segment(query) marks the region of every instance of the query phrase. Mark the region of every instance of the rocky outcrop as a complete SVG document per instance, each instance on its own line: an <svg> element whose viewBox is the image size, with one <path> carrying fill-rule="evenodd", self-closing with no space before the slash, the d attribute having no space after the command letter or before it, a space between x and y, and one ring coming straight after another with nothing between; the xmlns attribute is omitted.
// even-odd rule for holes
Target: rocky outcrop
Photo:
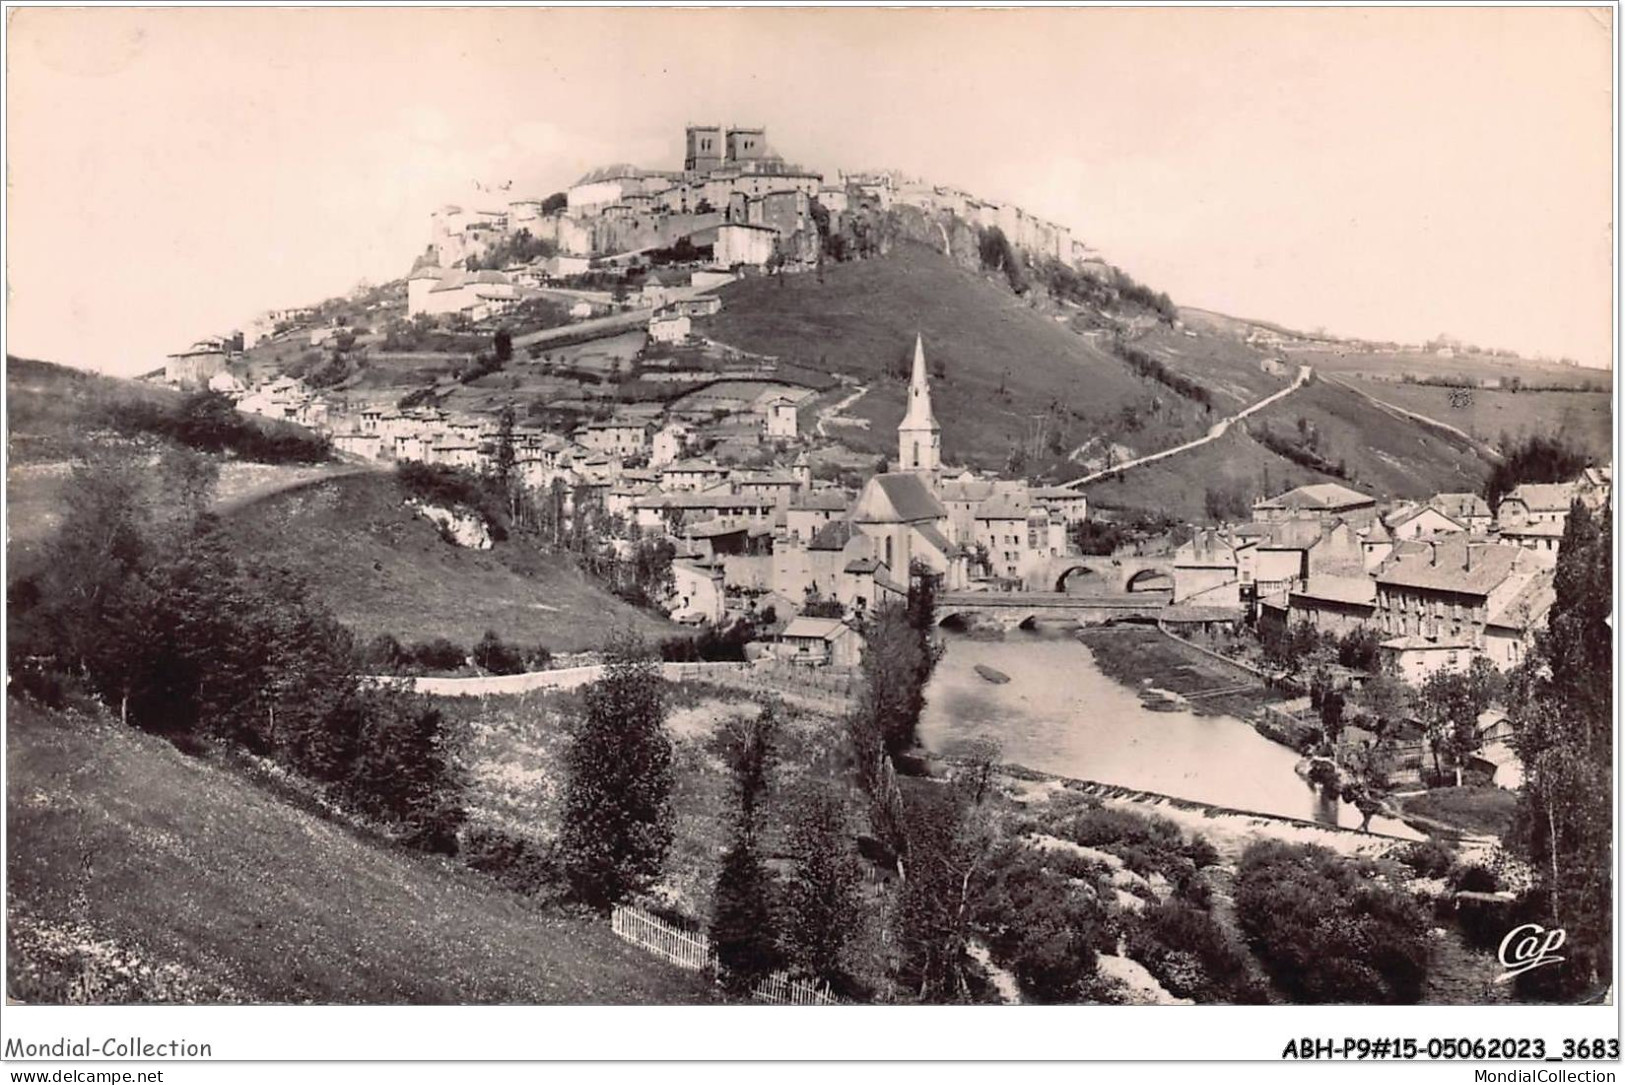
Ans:
<svg viewBox="0 0 1625 1085"><path fill-rule="evenodd" d="M479 514L459 509L450 509L413 499L407 502L408 507L435 524L447 541L464 548L487 550L492 547L493 542L489 526Z"/></svg>

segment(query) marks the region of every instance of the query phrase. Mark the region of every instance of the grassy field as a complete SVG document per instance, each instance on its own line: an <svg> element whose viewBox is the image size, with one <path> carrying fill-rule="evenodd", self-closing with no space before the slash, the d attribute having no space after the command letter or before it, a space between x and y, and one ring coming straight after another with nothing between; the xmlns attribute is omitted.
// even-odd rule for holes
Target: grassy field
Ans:
<svg viewBox="0 0 1625 1085"><path fill-rule="evenodd" d="M1464 832L1504 837L1510 826L1519 800L1515 792L1493 787L1451 787L1434 789L1406 797L1400 802L1404 811L1452 826Z"/></svg>
<svg viewBox="0 0 1625 1085"><path fill-rule="evenodd" d="M1335 350L1291 351L1289 356L1293 361L1311 364L1321 371L1351 376L1361 376L1398 383L1404 376L1462 378L1474 381L1500 380L1515 376L1526 384L1557 385L1582 388L1589 384L1606 390L1612 388L1612 372L1608 370L1572 367L1526 359L1471 354L1448 358L1422 353L1377 354L1350 347Z"/></svg>
<svg viewBox="0 0 1625 1085"><path fill-rule="evenodd" d="M1612 395L1606 392L1469 390L1466 394L1451 388L1351 378L1351 383L1377 399L1454 426L1489 444L1498 446L1503 437L1515 439L1559 433L1599 460L1606 462L1612 457Z"/></svg>
<svg viewBox="0 0 1625 1085"><path fill-rule="evenodd" d="M545 555L512 540L485 551L461 548L444 541L433 524L404 507L392 474L380 473L343 478L276 495L244 506L226 521L244 551L300 573L329 608L363 640L387 631L406 642L442 635L469 646L490 628L510 643L541 644L556 652L595 649L613 628L629 626L650 637L670 636L678 627L616 599L561 555Z"/></svg>
<svg viewBox="0 0 1625 1085"><path fill-rule="evenodd" d="M81 454L90 432L100 425L103 414L115 405L139 402L173 405L180 403L181 393L168 388L89 372L47 362L8 356L6 360L6 404L9 464L53 462Z"/></svg>
<svg viewBox="0 0 1625 1085"><path fill-rule="evenodd" d="M567 719L580 711L580 697L574 693L538 691L510 696L438 699L437 704L455 725L454 751L467 776L471 818L546 846L558 833L563 790ZM716 744L717 729L732 715L758 715L761 703L740 691L700 683L668 685L668 729L676 750L674 799L675 837L664 876L653 893L668 905L694 918L708 918L721 856L731 837L733 812L730 777ZM788 804L802 780L812 778L833 783L851 792L854 826L861 822L861 803L848 774L845 728L828 717L781 706L777 762L772 770L763 819L763 844L769 856L781 849L781 834L789 816Z"/></svg>
<svg viewBox="0 0 1625 1085"><path fill-rule="evenodd" d="M91 714L51 712L13 699L8 704L8 996L29 1003L206 1001L352 1003L694 1003L716 998L708 984L614 938L605 920L545 912L451 861L398 850L296 809L235 773L183 755L166 743Z"/></svg>

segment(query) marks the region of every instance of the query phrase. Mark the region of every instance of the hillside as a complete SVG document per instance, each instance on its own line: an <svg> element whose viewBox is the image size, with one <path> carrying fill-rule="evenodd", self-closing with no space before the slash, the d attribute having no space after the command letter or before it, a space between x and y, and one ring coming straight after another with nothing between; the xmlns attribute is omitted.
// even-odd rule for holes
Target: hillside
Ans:
<svg viewBox="0 0 1625 1085"><path fill-rule="evenodd" d="M899 243L887 257L830 265L821 274L749 278L720 289L724 307L717 316L696 322L696 331L729 345L855 378L870 388L845 414L869 421L868 429L843 429L838 436L863 451L894 452L892 433L904 410L905 380L890 375L921 334L933 373L933 402L943 428L944 459L1003 468L1013 445L1028 441L1045 418L1056 436L1042 445L1049 458L1109 431L1118 443L1150 452L1204 433L1211 420L1207 412L1155 382L1137 376L1110 351L1109 337L1079 334L1069 327L1075 307L1037 307L1012 294L1002 282L963 269L938 252L918 244ZM1187 361L1211 386L1217 408L1257 398L1286 384L1286 378L1260 379L1256 357L1238 360L1232 351L1220 358ZM1128 407L1138 412L1138 425L1125 428L1121 418ZM1195 340L1180 340L1194 354Z"/></svg>
<svg viewBox="0 0 1625 1085"><path fill-rule="evenodd" d="M1084 487L1096 507L1164 513L1189 521L1206 521L1208 490L1227 491L1250 506L1252 500L1309 482L1337 481L1381 498L1426 497L1439 492L1478 491L1489 469L1489 462L1469 441L1380 407L1349 389L1321 379L1265 409L1206 446ZM1303 443L1305 430L1314 433L1315 453L1346 471L1343 477L1296 462L1263 445L1258 438L1266 429L1280 439Z"/></svg>
<svg viewBox="0 0 1625 1085"><path fill-rule="evenodd" d="M1244 329L1260 326L1204 313L1183 329L1157 325L1134 334L1129 346L1206 391L1212 410L1177 394L1165 384L1135 374L1104 334L1073 331L1066 307L1020 300L998 282L965 270L930 249L901 244L889 257L829 267L822 275L748 279L723 289L724 308L702 330L722 342L847 374L869 388L843 415L869 421L868 428L830 427L831 435L864 452L889 453L905 387L888 372L919 329L930 361L941 359L943 376L933 376L933 396L947 460L1003 469L1014 446L1030 442L1034 431L1060 417L1060 431L1045 450L1077 449L1071 464L1058 455L1027 456L1024 470L1064 479L1084 475L1107 442L1122 455L1155 452L1206 434L1215 422L1283 388L1306 356L1258 348L1243 342ZM1093 485L1087 490L1099 506L1162 511L1188 520L1205 520L1208 489L1231 490L1247 501L1297 483L1333 477L1340 461L1348 483L1384 497L1425 496L1441 490L1477 490L1490 465L1482 447L1377 404L1342 384L1319 380L1265 409L1239 429L1198 450ZM1276 445L1314 439L1327 470L1317 470L1254 439L1265 429L1277 435Z"/></svg>
<svg viewBox="0 0 1625 1085"><path fill-rule="evenodd" d="M433 524L404 507L392 473L369 473L317 483L248 504L229 515L226 522L244 551L304 575L314 592L362 641L389 632L406 643L441 635L468 646L490 628L509 642L544 645L553 652L596 649L610 629L629 624L651 638L673 634L677 627L619 600L574 567L566 556L541 554L511 540L484 551L461 548L444 541Z"/></svg>
<svg viewBox="0 0 1625 1085"><path fill-rule="evenodd" d="M30 1002L522 1003L694 1003L714 1000L704 982L615 939L604 920L547 913L448 860L392 848L307 813L227 770L182 755L168 743L90 714L50 711L13 699L8 704L8 997Z"/></svg>
<svg viewBox="0 0 1625 1085"><path fill-rule="evenodd" d="M95 451L155 466L163 441L148 433L119 433L107 425L110 413L135 404L173 411L186 398L175 390L40 361L9 357L5 368L9 455L6 480L8 584L36 569L43 544L54 534L64 511L64 490L76 464ZM357 471L357 465L340 462L275 464L251 462L227 453L202 453L219 471L215 494L217 506L226 507L320 477ZM309 436L299 426L241 414L235 420L259 433ZM155 468L150 478L150 501L165 502Z"/></svg>
<svg viewBox="0 0 1625 1085"><path fill-rule="evenodd" d="M1354 375L1343 377L1351 386L1383 402L1449 424L1488 444L1498 445L1505 439L1518 440L1537 435L1560 434L1600 462L1611 462L1613 435L1613 399L1611 389L1585 391L1550 388L1516 391L1486 388L1461 389L1434 385L1375 380Z"/></svg>

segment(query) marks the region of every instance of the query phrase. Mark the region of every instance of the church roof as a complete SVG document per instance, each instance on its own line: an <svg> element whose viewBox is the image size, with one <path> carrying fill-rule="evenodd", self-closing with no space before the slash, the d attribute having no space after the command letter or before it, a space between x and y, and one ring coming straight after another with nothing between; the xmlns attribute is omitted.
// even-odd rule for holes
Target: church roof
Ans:
<svg viewBox="0 0 1625 1085"><path fill-rule="evenodd" d="M918 474L907 472L892 472L875 475L869 480L859 498L853 514L854 521L868 523L908 523L947 517L947 511Z"/></svg>

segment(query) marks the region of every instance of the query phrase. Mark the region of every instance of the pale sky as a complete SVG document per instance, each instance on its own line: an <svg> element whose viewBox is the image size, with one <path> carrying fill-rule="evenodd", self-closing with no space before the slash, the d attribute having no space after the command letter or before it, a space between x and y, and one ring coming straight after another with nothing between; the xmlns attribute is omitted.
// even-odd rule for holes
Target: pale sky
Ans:
<svg viewBox="0 0 1625 1085"><path fill-rule="evenodd" d="M264 308L296 305L402 275L428 240L430 211L484 183L513 182L512 194L544 196L608 161L679 168L685 122L760 124L783 156L827 172L885 165L1062 221L1128 272L1186 304L1333 333L1417 341L1445 332L1476 343L1611 365L1611 15L1606 9L1118 10L275 10L271 9L14 10L8 38L8 351L125 374L151 369L201 335L230 332Z"/></svg>

